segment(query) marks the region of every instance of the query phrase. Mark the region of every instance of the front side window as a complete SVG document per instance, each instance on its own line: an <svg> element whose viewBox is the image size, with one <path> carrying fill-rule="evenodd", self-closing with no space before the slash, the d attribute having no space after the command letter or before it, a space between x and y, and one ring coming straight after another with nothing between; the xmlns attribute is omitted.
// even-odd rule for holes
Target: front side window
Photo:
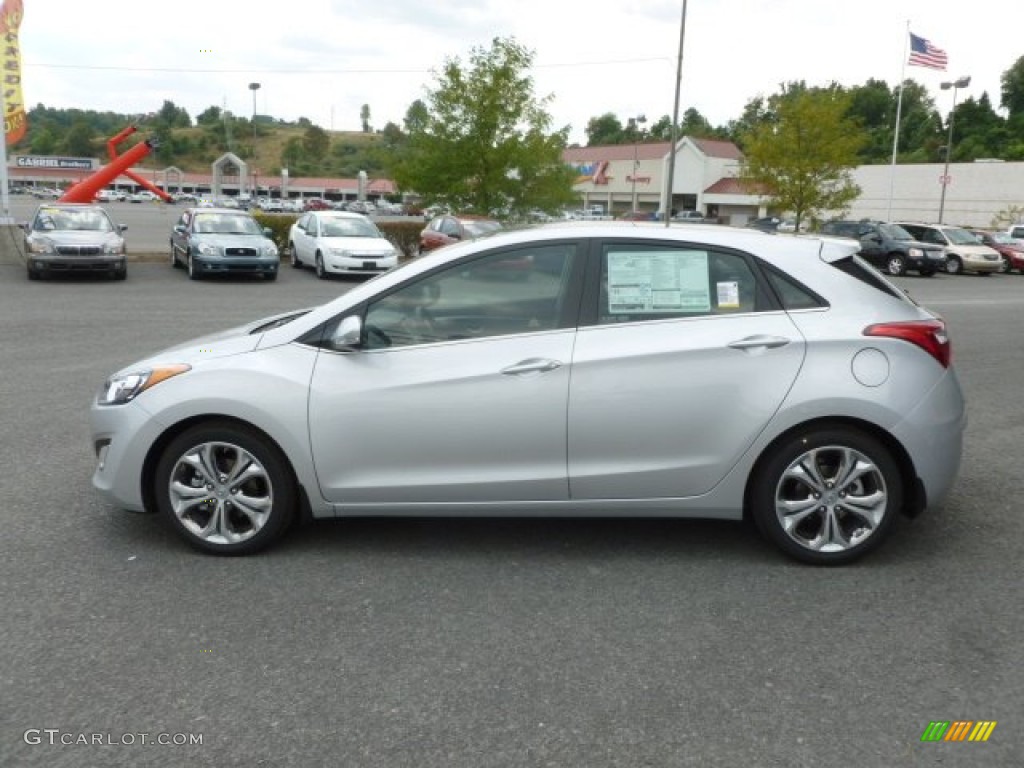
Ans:
<svg viewBox="0 0 1024 768"><path fill-rule="evenodd" d="M714 251L698 247L691 248L668 245L638 245L616 244L605 246L602 256L601 293L598 317L598 323L619 323L649 320L761 311L768 308L769 300L764 296L754 273L745 259L737 254Z"/></svg>
<svg viewBox="0 0 1024 768"><path fill-rule="evenodd" d="M365 348L376 349L545 331L560 327L569 284L570 271L576 250L575 243L529 246L496 252L468 262L461 262L442 271L418 279L368 305L364 323Z"/></svg>

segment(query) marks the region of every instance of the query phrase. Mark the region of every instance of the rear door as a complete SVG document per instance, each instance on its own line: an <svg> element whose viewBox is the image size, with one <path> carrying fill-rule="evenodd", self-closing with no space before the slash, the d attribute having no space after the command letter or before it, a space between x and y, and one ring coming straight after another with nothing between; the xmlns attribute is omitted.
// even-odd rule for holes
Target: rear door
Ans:
<svg viewBox="0 0 1024 768"><path fill-rule="evenodd" d="M607 241L594 253L584 311L589 313L577 336L569 398L568 431L570 497L574 499L619 499L685 497L707 493L725 475L773 417L794 382L804 358L805 342L788 315L777 306L754 259L745 254L671 242L660 244Z"/></svg>

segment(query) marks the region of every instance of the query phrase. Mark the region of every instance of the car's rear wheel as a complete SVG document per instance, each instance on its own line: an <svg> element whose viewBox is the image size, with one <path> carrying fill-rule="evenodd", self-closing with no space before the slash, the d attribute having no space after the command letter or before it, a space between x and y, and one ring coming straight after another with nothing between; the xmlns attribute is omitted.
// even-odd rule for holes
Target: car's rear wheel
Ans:
<svg viewBox="0 0 1024 768"><path fill-rule="evenodd" d="M896 255L890 255L887 262L887 268L890 275L897 276L901 276L905 274L906 270L906 264L902 256Z"/></svg>
<svg viewBox="0 0 1024 768"><path fill-rule="evenodd" d="M889 532L904 498L900 472L889 450L875 438L858 430L838 426L816 428L794 435L780 445L773 447L752 480L750 499L752 516L761 532L787 554L803 562L825 565L838 565L853 561L877 547Z"/></svg>
<svg viewBox="0 0 1024 768"><path fill-rule="evenodd" d="M173 268L178 269L183 268L177 257L175 249L172 244L170 254L170 263Z"/></svg>
<svg viewBox="0 0 1024 768"><path fill-rule="evenodd" d="M315 266L316 274L319 279L326 279L327 275L322 254L318 251L315 256Z"/></svg>
<svg viewBox="0 0 1024 768"><path fill-rule="evenodd" d="M1001 263L1000 272L1004 274L1008 274L1012 272L1012 267L1009 257L1003 256Z"/></svg>
<svg viewBox="0 0 1024 768"><path fill-rule="evenodd" d="M961 260L956 256L949 256L946 261L946 272L950 274L961 274L963 270L963 266Z"/></svg>
<svg viewBox="0 0 1024 768"><path fill-rule="evenodd" d="M295 247L294 243L290 243L289 247L290 259L291 266L296 269L301 269L303 265L302 264L297 255L296 247Z"/></svg>
<svg viewBox="0 0 1024 768"><path fill-rule="evenodd" d="M295 482L285 459L276 446L255 431L230 423L212 422L190 428L172 441L163 452L156 468L154 490L158 508L180 535L193 547L211 553L227 555L250 554L269 545L282 536L293 518L297 498Z"/></svg>

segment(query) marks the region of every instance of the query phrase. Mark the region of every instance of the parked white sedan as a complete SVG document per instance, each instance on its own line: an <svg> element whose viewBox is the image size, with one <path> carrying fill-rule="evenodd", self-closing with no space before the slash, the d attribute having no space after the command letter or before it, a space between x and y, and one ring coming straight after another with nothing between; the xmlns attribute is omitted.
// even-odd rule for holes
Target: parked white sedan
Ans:
<svg viewBox="0 0 1024 768"><path fill-rule="evenodd" d="M360 214L334 211L311 211L300 217L290 230L289 245L292 267L299 268L309 265L314 267L319 278L324 279L330 274L377 274L398 265L399 251L368 218Z"/></svg>

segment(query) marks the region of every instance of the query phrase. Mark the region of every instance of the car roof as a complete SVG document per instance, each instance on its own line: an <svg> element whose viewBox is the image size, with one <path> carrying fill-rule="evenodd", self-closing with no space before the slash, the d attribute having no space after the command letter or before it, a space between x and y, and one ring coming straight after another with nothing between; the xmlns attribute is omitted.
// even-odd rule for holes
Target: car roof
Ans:
<svg viewBox="0 0 1024 768"><path fill-rule="evenodd" d="M193 213L200 213L204 214L217 213L222 213L226 214L251 216L250 212L235 208L231 208L211 206L204 207L197 207L186 209Z"/></svg>

